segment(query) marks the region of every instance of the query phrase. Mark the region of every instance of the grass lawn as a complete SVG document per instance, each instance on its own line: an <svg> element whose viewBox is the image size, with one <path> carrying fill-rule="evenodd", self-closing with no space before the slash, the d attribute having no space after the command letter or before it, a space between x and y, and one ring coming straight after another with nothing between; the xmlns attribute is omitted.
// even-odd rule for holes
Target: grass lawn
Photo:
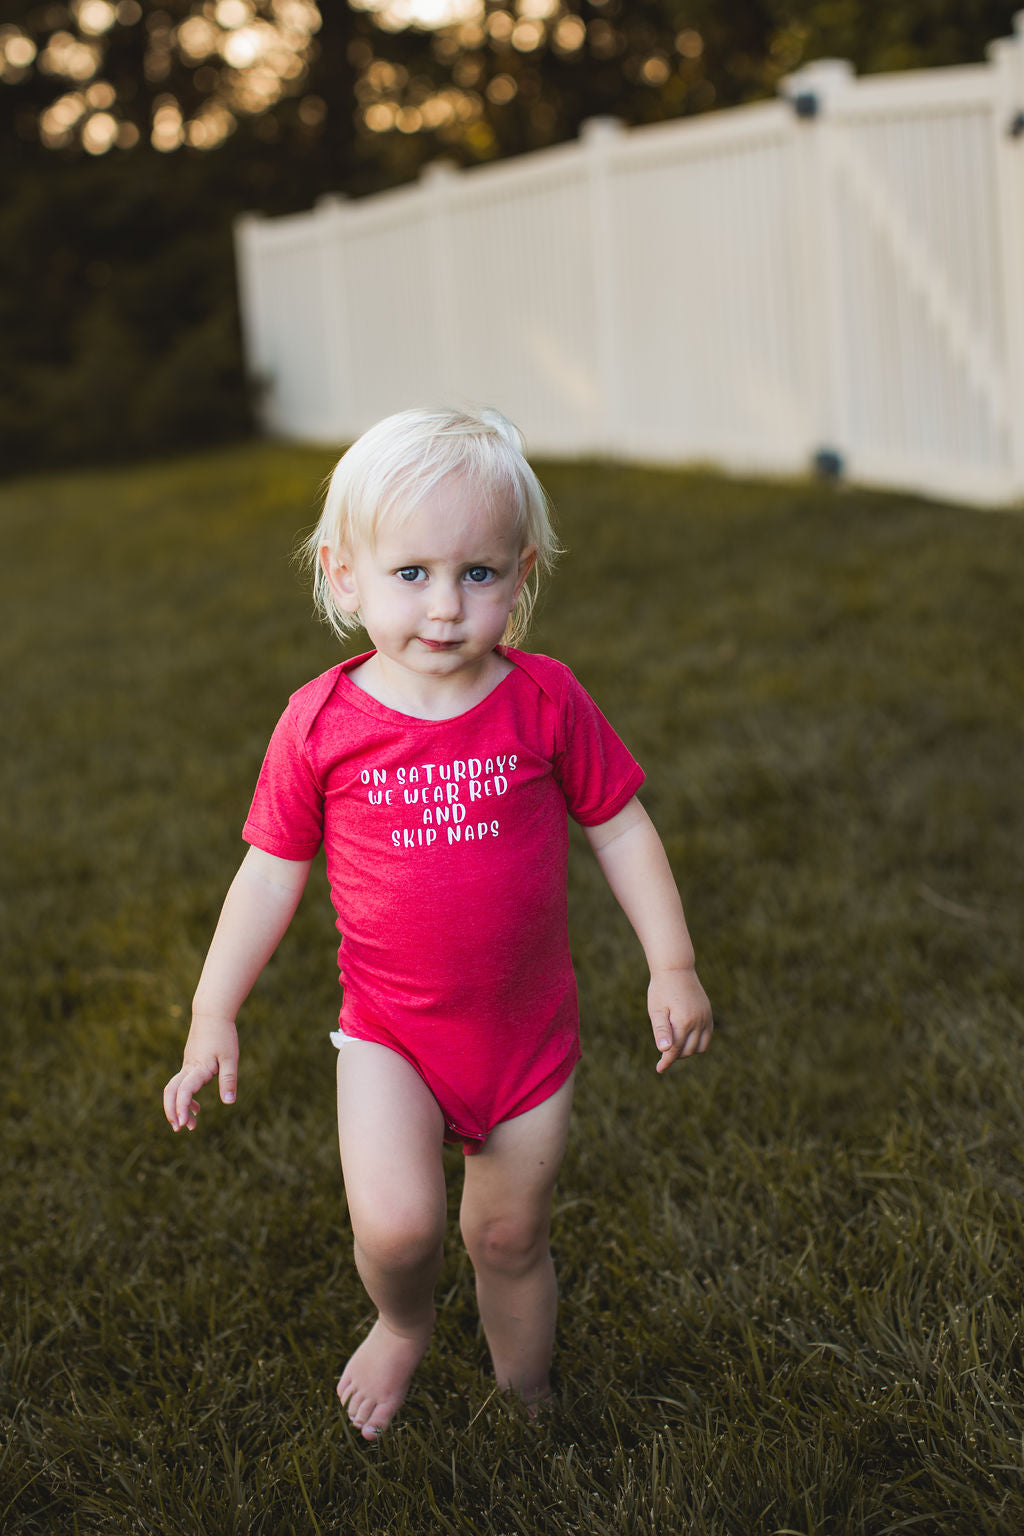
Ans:
<svg viewBox="0 0 1024 1536"><path fill-rule="evenodd" d="M1024 518L822 486L740 484L705 475L582 465L546 469L569 554L543 605L530 643L569 662L649 769L645 797L675 864L719 1028L709 1055L656 1076L641 953L580 840L570 890L586 1049L553 1237L562 1285L556 1404L538 1428L491 1393L467 1264L453 1233L439 1294L440 1326L399 1421L378 1446L359 1441L337 1405L333 1382L368 1318L351 1262L334 1133L335 933L322 870L244 1013L239 1103L225 1111L207 1089L200 1131L175 1138L161 1116L160 1090L179 1062L189 1001L222 897L243 849L238 835L268 735L290 690L338 658L287 558L298 531L312 523L327 452L259 444L155 466L10 482L0 488L3 680L2 1329L0 1528L5 1535L337 1533L341 1536L668 1536L1018 1535L1024 1529L1022 785ZM461 1159L448 1152L454 1211Z"/></svg>

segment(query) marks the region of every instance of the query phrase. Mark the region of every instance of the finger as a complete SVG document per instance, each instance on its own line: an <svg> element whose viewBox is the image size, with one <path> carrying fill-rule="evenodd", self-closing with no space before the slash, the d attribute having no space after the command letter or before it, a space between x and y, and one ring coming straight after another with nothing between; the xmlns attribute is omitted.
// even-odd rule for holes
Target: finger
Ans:
<svg viewBox="0 0 1024 1536"><path fill-rule="evenodd" d="M710 1018L702 1016L687 1023L680 1032L681 1036L681 1047L680 1054L685 1057L706 1051L710 1040L712 1026Z"/></svg>
<svg viewBox="0 0 1024 1536"><path fill-rule="evenodd" d="M235 1101L237 1089L237 1074L238 1060L237 1056L222 1058L219 1065L219 1087L221 1103L230 1104Z"/></svg>
<svg viewBox="0 0 1024 1536"><path fill-rule="evenodd" d="M695 1039L694 1052L703 1054L707 1050L710 1044L714 1026L712 1015L708 1014L700 1020L695 1032Z"/></svg>
<svg viewBox="0 0 1024 1536"><path fill-rule="evenodd" d="M674 1034L668 1009L659 1009L651 1013L651 1021L657 1048L663 1052L671 1049L674 1041Z"/></svg>
<svg viewBox="0 0 1024 1536"><path fill-rule="evenodd" d="M681 1020L674 1017L670 1008L665 1015L668 1022L667 1033L670 1041L665 1048L661 1047L661 1033L655 1016L651 1016L655 1026L655 1035L663 1054L657 1066L657 1071L662 1072L679 1058L688 1058L694 1054L705 1051L710 1040L711 1026L710 1018L701 1015L691 1018L685 1017Z"/></svg>
<svg viewBox="0 0 1024 1536"><path fill-rule="evenodd" d="M176 1085L174 1097L174 1117L171 1122L174 1129L179 1130L187 1125L189 1129L194 1129L194 1117L199 1107L194 1095L209 1081L212 1074L209 1069L199 1066L183 1069L172 1082Z"/></svg>
<svg viewBox="0 0 1024 1536"><path fill-rule="evenodd" d="M659 1073L664 1072L672 1063L678 1059L682 1051L681 1042L673 1041L671 1045L663 1051L656 1068Z"/></svg>
<svg viewBox="0 0 1024 1536"><path fill-rule="evenodd" d="M699 1048L699 1043L701 1032L701 1024L699 1020L695 1020L680 1031L680 1056L685 1057L692 1056Z"/></svg>
<svg viewBox="0 0 1024 1536"><path fill-rule="evenodd" d="M180 1129L177 1122L177 1111L176 1104L178 1079L181 1074L176 1074L165 1086L163 1093L163 1105L165 1117L174 1130Z"/></svg>
<svg viewBox="0 0 1024 1536"><path fill-rule="evenodd" d="M202 1077L201 1082L196 1084L194 1079L185 1081L179 1086L177 1102L179 1125L187 1125L189 1129L195 1129L195 1118L199 1112L200 1106L194 1094L210 1079L208 1075Z"/></svg>
<svg viewBox="0 0 1024 1536"><path fill-rule="evenodd" d="M181 1129L184 1122L183 1111L187 1106L187 1102L191 1097L191 1089L185 1087L188 1074L182 1069L170 1079L164 1089L163 1104L165 1115L173 1130L177 1131Z"/></svg>

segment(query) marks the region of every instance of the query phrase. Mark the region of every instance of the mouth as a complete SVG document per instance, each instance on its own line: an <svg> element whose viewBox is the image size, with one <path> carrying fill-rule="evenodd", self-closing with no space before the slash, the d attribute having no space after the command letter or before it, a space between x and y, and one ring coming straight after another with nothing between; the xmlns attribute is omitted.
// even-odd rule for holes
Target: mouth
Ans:
<svg viewBox="0 0 1024 1536"><path fill-rule="evenodd" d="M443 652L456 649L462 643L458 640L440 641L420 637L420 643L429 650L436 652Z"/></svg>

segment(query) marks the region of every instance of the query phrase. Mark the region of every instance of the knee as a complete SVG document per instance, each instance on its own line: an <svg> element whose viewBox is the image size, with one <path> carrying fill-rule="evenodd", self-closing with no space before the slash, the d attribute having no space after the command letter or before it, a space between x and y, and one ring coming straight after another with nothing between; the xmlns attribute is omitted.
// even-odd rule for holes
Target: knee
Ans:
<svg viewBox="0 0 1024 1536"><path fill-rule="evenodd" d="M417 1269L439 1252L443 1242L443 1225L431 1213L398 1210L387 1214L376 1212L352 1219L356 1247L379 1268L394 1272Z"/></svg>
<svg viewBox="0 0 1024 1536"><path fill-rule="evenodd" d="M513 1276L524 1274L547 1254L549 1234L547 1219L500 1216L480 1221L463 1220L462 1231L467 1250L476 1269L483 1268Z"/></svg>

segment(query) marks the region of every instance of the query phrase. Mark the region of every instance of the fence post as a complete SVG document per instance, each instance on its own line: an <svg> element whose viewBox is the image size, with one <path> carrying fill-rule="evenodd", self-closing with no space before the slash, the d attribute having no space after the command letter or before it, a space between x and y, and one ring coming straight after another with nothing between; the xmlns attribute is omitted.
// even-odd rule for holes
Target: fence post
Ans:
<svg viewBox="0 0 1024 1536"><path fill-rule="evenodd" d="M812 462L823 475L835 476L845 471L852 448L849 377L841 279L836 177L833 138L837 130L831 119L835 106L854 81L852 64L844 60L818 60L780 81L778 90L789 102L796 116L799 229L797 237L800 288L806 299L803 322L805 364L811 392L810 412L813 433Z"/></svg>
<svg viewBox="0 0 1024 1536"><path fill-rule="evenodd" d="M626 131L622 121L612 117L596 117L583 122L580 136L585 156L590 215L591 265L598 377L598 405L593 427L595 452L610 453L626 450L622 409L622 362L618 343L617 282L614 254L614 222L610 176L610 155L616 144L622 141Z"/></svg>
<svg viewBox="0 0 1024 1536"><path fill-rule="evenodd" d="M1008 399L1010 470L1013 497L1024 497L1024 9L1014 16L1014 36L992 42L987 53L994 72L994 116L997 232L1006 325L1006 379Z"/></svg>
<svg viewBox="0 0 1024 1536"><path fill-rule="evenodd" d="M345 291L345 245L346 199L343 194L329 193L318 198L315 206L316 232L320 270L320 283L324 306L322 337L327 350L325 371L329 382L329 399L326 412L334 426L338 441L346 441L356 434L354 385Z"/></svg>

